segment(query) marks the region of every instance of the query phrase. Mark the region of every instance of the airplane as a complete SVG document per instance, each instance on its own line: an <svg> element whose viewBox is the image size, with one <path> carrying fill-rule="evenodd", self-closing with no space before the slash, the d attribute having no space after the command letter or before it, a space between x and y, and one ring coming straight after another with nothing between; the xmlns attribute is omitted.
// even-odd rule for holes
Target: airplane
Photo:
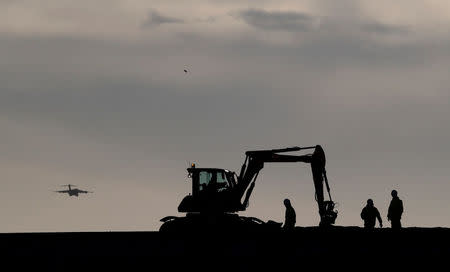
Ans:
<svg viewBox="0 0 450 272"><path fill-rule="evenodd" d="M56 191L53 192L64 193L68 193L69 196L74 196L79 197L77 196L81 193L93 193L93 191L87 191L81 190L77 188L73 188L70 186L77 186L72 184L68 184L66 185L60 185L63 186L67 186L68 188L68 190L64 190Z"/></svg>

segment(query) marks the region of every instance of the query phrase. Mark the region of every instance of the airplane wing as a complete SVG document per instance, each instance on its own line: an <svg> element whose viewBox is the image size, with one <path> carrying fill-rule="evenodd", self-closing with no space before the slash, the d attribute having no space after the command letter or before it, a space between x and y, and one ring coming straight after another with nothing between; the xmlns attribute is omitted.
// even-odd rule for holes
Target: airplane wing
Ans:
<svg viewBox="0 0 450 272"><path fill-rule="evenodd" d="M78 193L92 193L94 192L90 191L78 190Z"/></svg>
<svg viewBox="0 0 450 272"><path fill-rule="evenodd" d="M70 191L66 190L62 190L60 191L52 191L54 192L63 193L67 193Z"/></svg>

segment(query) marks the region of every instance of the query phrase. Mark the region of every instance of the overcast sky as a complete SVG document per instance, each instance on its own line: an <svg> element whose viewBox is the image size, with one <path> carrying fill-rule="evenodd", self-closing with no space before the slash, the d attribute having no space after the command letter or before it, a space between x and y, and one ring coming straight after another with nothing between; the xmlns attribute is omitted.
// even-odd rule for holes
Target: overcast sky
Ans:
<svg viewBox="0 0 450 272"><path fill-rule="evenodd" d="M158 230L163 216L176 215L179 202L191 189L186 170L189 162L196 162L199 167L216 167L239 171L246 150L322 145L327 156L327 170L333 198L339 204L337 226L363 226L359 215L369 197L382 214L385 226L389 226L386 216L392 189L397 189L405 207L404 226L450 227L449 207L450 125L450 76L450 2L445 0L354 1L348 0L273 1L211 0L174 1L114 0L82 1L56 0L25 1L0 0L0 217L0 232ZM284 218L283 198L290 198L297 213L297 226L314 226L319 222L310 167L304 164L266 164L258 179L245 215L282 222ZM76 198L51 192L67 182L96 192Z"/></svg>

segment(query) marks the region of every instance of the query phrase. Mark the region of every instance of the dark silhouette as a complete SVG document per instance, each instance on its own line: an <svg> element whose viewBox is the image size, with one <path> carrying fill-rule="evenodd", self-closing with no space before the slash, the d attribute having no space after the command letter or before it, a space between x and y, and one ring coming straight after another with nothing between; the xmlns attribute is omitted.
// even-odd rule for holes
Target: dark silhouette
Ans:
<svg viewBox="0 0 450 272"><path fill-rule="evenodd" d="M206 185L205 192L209 193L207 194L212 194L216 193L217 189L217 179L216 177L217 173L215 172L211 172L213 173L209 173L209 180L207 184Z"/></svg>
<svg viewBox="0 0 450 272"><path fill-rule="evenodd" d="M391 222L391 228L394 229L398 229L402 228L401 223L401 218L403 211L403 204L402 200L399 199L398 194L396 190L392 190L391 194L392 198L390 205L388 209L388 213L387 218L389 219L387 220Z"/></svg>
<svg viewBox="0 0 450 272"><path fill-rule="evenodd" d="M289 199L285 199L284 202L285 208L286 206L285 217L285 222L283 228L283 229L288 230L292 230L295 228L296 218L296 214L294 208L293 208Z"/></svg>
<svg viewBox="0 0 450 272"><path fill-rule="evenodd" d="M160 264L180 272L188 270L199 271L205 270L202 261L212 261L228 272L268 271L292 270L292 265L301 263L301 268L319 266L328 270L357 271L369 266L377 268L386 265L408 271L410 266L432 268L425 271L441 270L435 268L446 267L447 258L450 254L450 228L443 227L433 228L403 228L400 236L392 231L382 231L375 233L351 226L338 226L325 230L317 227L301 227L292 232L278 232L273 222L275 230L260 232L233 232L229 230L205 235L204 230L196 235L188 235L180 233L169 234L152 231L118 231L44 232L0 233L0 254L3 266L11 263L16 271L33 271L42 267L44 271L113 271L113 268L120 268L119 271L142 271L142 267L148 266L152 268ZM352 260L362 260L364 267L354 264ZM68 266L75 263L74 255L80 266ZM108 257L115 261L104 261Z"/></svg>
<svg viewBox="0 0 450 272"><path fill-rule="evenodd" d="M70 196L74 196L79 197L77 196L81 193L94 193L91 191L86 191L75 188L70 187L72 186L76 186L77 185L69 184L67 185L61 185L63 186L67 186L68 188L68 190L53 191L55 192L62 193L66 193Z"/></svg>
<svg viewBox="0 0 450 272"><path fill-rule="evenodd" d="M258 175L267 163L305 163L310 164L320 219L320 226L329 226L335 223L338 213L334 209L334 202L331 197L330 188L327 177L325 167L326 162L324 150L319 144L315 146L264 150L254 150L245 152L246 158L239 172L235 172L220 168L201 168L191 167L187 169L192 183L192 192L183 198L178 207L178 212L187 213L185 217L168 216L161 219L163 223L159 230L168 231L182 229L202 229L201 222L207 221L210 214L223 219L220 224L226 226L227 220L232 223L237 222L240 228L258 228L266 223L252 217L244 217L235 213L244 211L248 208L250 197L255 186ZM292 154L287 155L283 153L313 149L315 151L311 154L296 155ZM207 189L211 184L213 189ZM287 226L293 226L288 221ZM219 182L220 188L216 188ZM197 217L193 217L194 212Z"/></svg>
<svg viewBox="0 0 450 272"><path fill-rule="evenodd" d="M188 72L185 68L184 71L186 74Z"/></svg>
<svg viewBox="0 0 450 272"><path fill-rule="evenodd" d="M368 229L373 229L375 226L376 220L377 218L381 229L382 227L382 220L379 212L377 208L375 207L372 199L367 199L367 204L363 209L361 213L361 217L364 221L364 227Z"/></svg>

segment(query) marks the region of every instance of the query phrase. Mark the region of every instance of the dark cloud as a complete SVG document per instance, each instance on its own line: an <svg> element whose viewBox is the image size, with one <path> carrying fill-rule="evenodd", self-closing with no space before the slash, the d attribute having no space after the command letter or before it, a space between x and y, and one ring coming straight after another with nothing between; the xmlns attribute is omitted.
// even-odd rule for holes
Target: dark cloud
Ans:
<svg viewBox="0 0 450 272"><path fill-rule="evenodd" d="M234 16L245 21L249 25L261 29L271 31L290 31L288 32L307 31L312 29L317 18L308 14L299 12L290 12L268 11L263 10L259 9L248 9L239 12Z"/></svg>
<svg viewBox="0 0 450 272"><path fill-rule="evenodd" d="M142 29L143 28L155 27L164 24L174 24L184 23L184 20L182 20L177 18L166 16L155 10L151 10L148 15L147 17L141 25Z"/></svg>
<svg viewBox="0 0 450 272"><path fill-rule="evenodd" d="M381 34L406 34L409 30L410 29L406 26L396 25L385 24L376 22L371 22L373 23L368 23L362 24L362 30L370 33Z"/></svg>
<svg viewBox="0 0 450 272"><path fill-rule="evenodd" d="M249 25L256 28L269 31L303 32L321 28L333 35L332 32L343 34L352 30L355 26L366 33L385 35L404 34L410 30L407 26L388 24L377 22L373 22L369 20L363 21L356 19L352 20L351 23L345 22L341 19L337 18L323 18L310 14L298 12L290 12L268 11L260 9L248 9L232 14L235 18L240 19Z"/></svg>
<svg viewBox="0 0 450 272"><path fill-rule="evenodd" d="M203 23L213 23L217 21L217 17L213 16L210 16L206 18L198 18L194 20L194 22Z"/></svg>

